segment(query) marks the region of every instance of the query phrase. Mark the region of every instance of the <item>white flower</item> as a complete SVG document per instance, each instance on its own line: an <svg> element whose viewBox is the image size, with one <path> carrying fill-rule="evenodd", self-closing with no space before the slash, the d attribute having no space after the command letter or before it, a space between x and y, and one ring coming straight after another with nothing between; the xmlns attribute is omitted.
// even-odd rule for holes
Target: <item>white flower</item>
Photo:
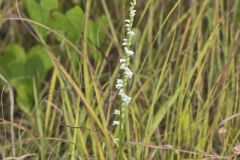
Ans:
<svg viewBox="0 0 240 160"><path fill-rule="evenodd" d="M134 0L131 2L130 3L132 6L133 8L136 4L136 0Z"/></svg>
<svg viewBox="0 0 240 160"><path fill-rule="evenodd" d="M119 94L120 95L124 105L128 105L130 102L131 101L131 97L125 94L123 90L124 89L120 89Z"/></svg>
<svg viewBox="0 0 240 160"><path fill-rule="evenodd" d="M121 79L117 79L117 83L122 84L123 84L124 81Z"/></svg>
<svg viewBox="0 0 240 160"><path fill-rule="evenodd" d="M134 7L136 4L136 0L133 0Z"/></svg>
<svg viewBox="0 0 240 160"><path fill-rule="evenodd" d="M126 23L128 24L125 24L125 27L130 27L130 24Z"/></svg>
<svg viewBox="0 0 240 160"><path fill-rule="evenodd" d="M116 115L120 115L120 110L115 110L114 113Z"/></svg>
<svg viewBox="0 0 240 160"><path fill-rule="evenodd" d="M119 94L122 98L125 94L123 89L122 89L119 90Z"/></svg>
<svg viewBox="0 0 240 160"><path fill-rule="evenodd" d="M118 89L123 88L124 85L122 84L116 84L116 88Z"/></svg>
<svg viewBox="0 0 240 160"><path fill-rule="evenodd" d="M130 69L126 67L124 72L126 76L126 77L131 79L133 75L133 73Z"/></svg>
<svg viewBox="0 0 240 160"><path fill-rule="evenodd" d="M123 42L122 44L123 46L127 46L128 43L127 42Z"/></svg>
<svg viewBox="0 0 240 160"><path fill-rule="evenodd" d="M135 16L135 12L131 12L131 16L135 17L133 16Z"/></svg>
<svg viewBox="0 0 240 160"><path fill-rule="evenodd" d="M126 65L126 63L122 63L120 67L120 69L124 70L124 73L127 78L132 78L133 74L133 73ZM117 86L117 85L116 84L116 86Z"/></svg>
<svg viewBox="0 0 240 160"><path fill-rule="evenodd" d="M123 63L127 61L123 58L121 58L120 61L120 63Z"/></svg>
<svg viewBox="0 0 240 160"><path fill-rule="evenodd" d="M125 20L126 23L130 23L130 20L128 19Z"/></svg>
<svg viewBox="0 0 240 160"><path fill-rule="evenodd" d="M126 63L122 63L120 67L120 69L125 69L126 67Z"/></svg>
<svg viewBox="0 0 240 160"><path fill-rule="evenodd" d="M131 1L131 6L129 10L130 12L130 19L134 17L136 12L135 8L134 10L135 6Z"/></svg>
<svg viewBox="0 0 240 160"><path fill-rule="evenodd" d="M113 121L113 126L119 125L121 123L118 121Z"/></svg>
<svg viewBox="0 0 240 160"><path fill-rule="evenodd" d="M124 83L122 79L117 79L117 81L116 88L119 89L123 88L124 87Z"/></svg>
<svg viewBox="0 0 240 160"><path fill-rule="evenodd" d="M132 98L124 94L122 97L123 102L126 106L127 105L130 103L131 99Z"/></svg>
<svg viewBox="0 0 240 160"><path fill-rule="evenodd" d="M130 14L135 16L136 10L135 11L134 9L130 11Z"/></svg>
<svg viewBox="0 0 240 160"><path fill-rule="evenodd" d="M134 31L132 31L133 21L134 23L134 17L136 13L135 7L136 5L136 0L131 0L130 5L131 5L129 11L129 18L124 20L124 24L127 31L126 32L126 38L123 39L122 43L124 50L124 54L123 58L120 59L120 69L123 70L123 79L117 79L116 86L117 89L119 90L118 95L121 99L121 109L117 110L118 109L114 110L114 114L121 116L117 118L119 118L124 119L125 111L131 101L132 98L125 93L129 90L127 90L127 80L131 78L132 78L133 74L129 67L130 57L131 56L135 54L133 50L130 49L131 44L131 40L134 35L135 35ZM117 120L116 120L114 121L113 122L113 126L115 126L120 125L120 129L123 129L125 124ZM122 141L117 138L115 138L114 141L114 143L118 143L118 141Z"/></svg>
<svg viewBox="0 0 240 160"><path fill-rule="evenodd" d="M123 39L123 43L122 44L123 46L127 46L128 44L128 40L127 39ZM128 28L129 30L129 27Z"/></svg>
<svg viewBox="0 0 240 160"><path fill-rule="evenodd" d="M127 55L131 56L135 53L134 52L130 50L126 47L124 49L126 54L129 54Z"/></svg>
<svg viewBox="0 0 240 160"><path fill-rule="evenodd" d="M131 97L127 96L124 92L123 89L120 89L119 94L120 95L124 105L128 105L130 102L131 101Z"/></svg>
<svg viewBox="0 0 240 160"><path fill-rule="evenodd" d="M131 37L135 35L136 34L132 31L128 31L127 34Z"/></svg>

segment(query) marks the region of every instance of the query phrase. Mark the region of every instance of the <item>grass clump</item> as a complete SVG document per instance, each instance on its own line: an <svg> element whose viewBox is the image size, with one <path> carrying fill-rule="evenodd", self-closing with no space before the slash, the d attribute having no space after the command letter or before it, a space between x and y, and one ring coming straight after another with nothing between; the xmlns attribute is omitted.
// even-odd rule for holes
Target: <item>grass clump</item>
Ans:
<svg viewBox="0 0 240 160"><path fill-rule="evenodd" d="M0 84L2 88L0 102L0 159L18 159L26 157L30 159L101 159L165 159L169 160L184 159L239 159L239 114L240 110L239 81L240 58L239 53L239 1L204 0L200 1L141 1L137 1L136 6L137 11L133 27L130 19L125 22L131 26L129 35L135 34L132 39L122 42L131 42L126 49L122 46L121 39L125 38L126 23L122 23L129 13L129 1L109 1L105 0L95 1L39 0L0 1L0 35L1 39L0 50L0 74L6 81L1 80ZM134 77L131 81L118 81L118 88L124 85L127 95L131 95L131 103L124 115L123 130L120 125L117 130L112 124L123 111L119 107L118 91L114 87L121 71L125 76L134 73ZM136 53L133 60L123 56L127 53L132 55L133 47ZM116 66L121 58L120 67L125 65L131 72L124 73L128 69L122 70ZM117 146L112 140L117 137L121 139ZM14 98L14 115L9 106L12 106L12 98ZM121 143L123 149L118 148Z"/></svg>

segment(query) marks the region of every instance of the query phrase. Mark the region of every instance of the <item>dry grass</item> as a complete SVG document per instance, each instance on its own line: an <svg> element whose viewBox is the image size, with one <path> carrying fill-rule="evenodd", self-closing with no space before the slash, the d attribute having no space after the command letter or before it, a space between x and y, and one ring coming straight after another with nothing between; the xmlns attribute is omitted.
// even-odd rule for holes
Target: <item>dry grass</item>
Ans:
<svg viewBox="0 0 240 160"><path fill-rule="evenodd" d="M130 105L125 131L127 144L124 154L124 159L165 159L169 160L184 159L237 159L238 155L240 98L239 82L240 74L239 37L240 33L239 24L240 20L239 1L210 0L194 1L172 1L154 0L144 1L138 0L137 11L134 45L137 54L133 61L132 70L136 73L130 85L131 95L133 99ZM121 41L123 34L123 21L127 15L128 1L70 1L62 0L59 9L62 13L79 3L84 10L85 29L76 42L69 41L66 35L50 25L31 19L26 9L26 2L19 0L17 6L15 1L4 1L1 7L0 22L0 56L3 55L5 46L10 43L19 43L27 52L33 45L40 44L44 47L53 64L53 68L49 72L43 82L38 83L37 80L32 80L33 103L28 106L22 106L17 103L14 112L14 122L11 118L7 92L6 88L1 98L0 137L0 159L16 159L28 157L32 159L101 159L115 159L117 153L115 144L113 143L114 129L111 124L114 117L113 112L118 103L116 96L115 84L119 70L117 66L119 55L123 54L121 46ZM92 46L88 39L87 23L90 24L90 20L97 20L102 14L106 15L109 28L106 32L107 37L100 47ZM17 153L14 153L10 137L11 128L15 128L14 145ZM50 33L47 38L36 31L37 26ZM221 126L225 131L220 133Z"/></svg>

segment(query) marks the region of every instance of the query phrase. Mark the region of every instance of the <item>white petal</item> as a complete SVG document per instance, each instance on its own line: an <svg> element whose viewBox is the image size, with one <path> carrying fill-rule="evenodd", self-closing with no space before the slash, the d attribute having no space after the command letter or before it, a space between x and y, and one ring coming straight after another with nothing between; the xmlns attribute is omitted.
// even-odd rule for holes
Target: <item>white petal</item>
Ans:
<svg viewBox="0 0 240 160"><path fill-rule="evenodd" d="M116 84L116 89L120 89L124 87L124 85L122 84Z"/></svg>
<svg viewBox="0 0 240 160"><path fill-rule="evenodd" d="M125 63L127 61L124 59L120 59L120 63Z"/></svg>
<svg viewBox="0 0 240 160"><path fill-rule="evenodd" d="M127 78L132 78L133 74L133 73L129 68L125 67L124 69L125 71L124 72Z"/></svg>
<svg viewBox="0 0 240 160"><path fill-rule="evenodd" d="M136 34L132 31L128 31L128 33L127 34L132 37L133 36Z"/></svg>
<svg viewBox="0 0 240 160"><path fill-rule="evenodd" d="M134 52L130 50L129 49L126 53L129 55L134 55Z"/></svg>
<svg viewBox="0 0 240 160"><path fill-rule="evenodd" d="M119 125L121 123L118 121L113 121L113 126Z"/></svg>
<svg viewBox="0 0 240 160"><path fill-rule="evenodd" d="M114 113L116 115L120 115L120 110L115 110Z"/></svg>
<svg viewBox="0 0 240 160"><path fill-rule="evenodd" d="M128 19L126 19L125 22L130 23L130 20Z"/></svg>
<svg viewBox="0 0 240 160"><path fill-rule="evenodd" d="M123 46L127 46L129 44L127 42L123 42L122 44Z"/></svg>
<svg viewBox="0 0 240 160"><path fill-rule="evenodd" d="M130 8L130 17L134 17L136 13L136 10L134 10L134 6L133 8Z"/></svg>
<svg viewBox="0 0 240 160"><path fill-rule="evenodd" d="M123 80L121 79L117 79L117 83L119 84L123 84Z"/></svg>
<svg viewBox="0 0 240 160"><path fill-rule="evenodd" d="M125 105L128 105L130 103L131 99L132 98L124 94L122 97L122 100Z"/></svg>
<svg viewBox="0 0 240 160"><path fill-rule="evenodd" d="M124 87L124 83L122 79L117 79L117 81L116 88L119 89L123 88Z"/></svg>
<svg viewBox="0 0 240 160"><path fill-rule="evenodd" d="M124 49L127 55L128 54L130 56L134 54L134 52L130 50L126 47Z"/></svg>
<svg viewBox="0 0 240 160"><path fill-rule="evenodd" d="M126 67L126 63L122 63L120 67L120 69L125 69Z"/></svg>
<svg viewBox="0 0 240 160"><path fill-rule="evenodd" d="M122 89L119 90L119 95L122 96L124 95L124 90Z"/></svg>
<svg viewBox="0 0 240 160"><path fill-rule="evenodd" d="M136 10L131 10L131 14L135 14L136 12Z"/></svg>

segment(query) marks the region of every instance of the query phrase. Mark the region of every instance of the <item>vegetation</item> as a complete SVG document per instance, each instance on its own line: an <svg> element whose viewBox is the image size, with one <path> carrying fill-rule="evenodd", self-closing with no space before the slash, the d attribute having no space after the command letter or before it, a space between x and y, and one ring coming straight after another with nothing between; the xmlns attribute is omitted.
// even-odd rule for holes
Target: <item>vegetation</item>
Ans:
<svg viewBox="0 0 240 160"><path fill-rule="evenodd" d="M120 71L119 59L124 55L122 40L126 32L124 20L128 17L130 4L128 0L0 0L0 84L1 88L0 99L0 159L38 159L42 160L53 159L59 160L92 159L106 160L111 159L119 159L118 143L114 141L119 131L112 125L116 117L114 110L120 106L118 91L115 87ZM240 151L239 139L240 135L239 127L240 119L240 46L239 42L240 34L240 1L226 0L203 0L199 1L181 0L137 0L132 42L131 48L136 51L130 67L134 75L127 85L128 95L132 97L124 122L125 144L120 157L127 159L143 160L148 159L181 160L211 159L215 160L226 159L239 159Z"/></svg>

